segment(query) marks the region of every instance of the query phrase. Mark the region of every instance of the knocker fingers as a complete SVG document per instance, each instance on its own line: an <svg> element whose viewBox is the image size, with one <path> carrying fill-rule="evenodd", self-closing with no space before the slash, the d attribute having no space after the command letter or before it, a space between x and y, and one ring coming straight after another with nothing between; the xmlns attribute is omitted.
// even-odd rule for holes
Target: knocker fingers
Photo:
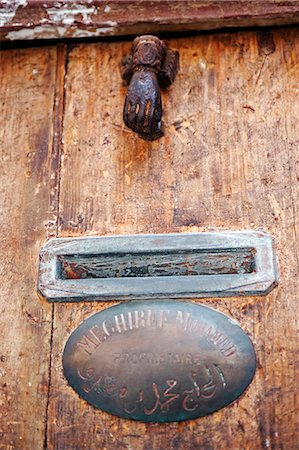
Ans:
<svg viewBox="0 0 299 450"><path fill-rule="evenodd" d="M167 50L165 43L154 36L146 35L135 39L132 47L131 54L127 57L123 58L122 67L122 77L129 85L128 92L125 101L123 116L125 124L145 140L152 141L164 135L162 128L162 106L159 82L162 87L168 87L173 81L177 72L179 61L178 52Z"/></svg>

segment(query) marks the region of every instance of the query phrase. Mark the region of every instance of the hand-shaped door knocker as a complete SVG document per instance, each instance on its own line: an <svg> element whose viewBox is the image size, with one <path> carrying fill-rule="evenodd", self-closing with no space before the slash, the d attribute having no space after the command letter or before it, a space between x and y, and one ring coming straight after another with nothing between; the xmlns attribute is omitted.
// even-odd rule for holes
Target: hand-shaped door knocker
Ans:
<svg viewBox="0 0 299 450"><path fill-rule="evenodd" d="M162 117L162 105L160 91L160 87L167 87L174 81L179 65L179 55L177 51L167 50L165 42L156 37L151 35L145 35L136 38L133 42L130 55L124 58L122 62L122 77L129 85L128 91L126 96L123 114L125 124L145 140L152 141L163 136Z"/></svg>

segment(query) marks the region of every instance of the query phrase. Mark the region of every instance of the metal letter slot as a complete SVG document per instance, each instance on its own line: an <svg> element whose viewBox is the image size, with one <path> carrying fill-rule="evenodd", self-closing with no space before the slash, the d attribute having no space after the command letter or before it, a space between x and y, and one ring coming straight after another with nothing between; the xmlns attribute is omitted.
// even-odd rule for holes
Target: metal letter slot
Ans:
<svg viewBox="0 0 299 450"><path fill-rule="evenodd" d="M186 234L169 234L102 237L56 238L49 241L40 252L38 290L50 302L69 302L74 301L148 299L155 298L191 298L248 295L265 295L276 286L278 278L272 238L264 232L244 231L246 232L210 232Z"/></svg>

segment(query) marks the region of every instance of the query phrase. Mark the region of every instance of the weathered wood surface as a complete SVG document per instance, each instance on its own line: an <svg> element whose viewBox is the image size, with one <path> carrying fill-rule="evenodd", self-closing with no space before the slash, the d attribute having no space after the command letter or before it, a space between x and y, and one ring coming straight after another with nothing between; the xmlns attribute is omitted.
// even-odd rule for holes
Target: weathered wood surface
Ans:
<svg viewBox="0 0 299 450"><path fill-rule="evenodd" d="M84 44L69 47L69 53L49 47L1 52L1 72L2 132L2 238L1 349L1 449L42 449L44 433L47 449L132 449L136 450L191 449L298 449L299 429L296 398L298 362L298 272L299 196L298 192L299 78L298 64L299 31L290 29L266 33L253 32L209 35L172 40L168 43L181 54L181 70L174 84L163 96L166 137L152 143L142 141L122 124L122 108L126 89L121 83L119 60L130 49L131 42ZM61 236L199 231L213 229L263 229L274 236L279 260L280 284L267 297L247 298L201 299L201 303L209 305L237 320L254 342L258 360L258 368L253 383L238 401L212 415L193 421L165 425L130 422L94 409L78 397L63 378L61 358L64 346L71 332L86 318L95 312L107 307L108 303L60 304L54 306L51 338L51 306L36 296L37 270L37 253L48 235L56 235L56 225Z"/></svg>
<svg viewBox="0 0 299 450"><path fill-rule="evenodd" d="M118 62L129 49L130 43L80 45L73 47L68 56L60 194L60 236L198 231L214 228L237 229L264 229L274 236L277 246L281 279L279 287L266 297L201 300L236 319L254 340L259 365L254 381L242 398L230 406L212 415L196 421L165 425L136 423L116 418L91 407L78 397L68 385L62 374L61 355L69 334L84 319L108 304L67 304L55 305L51 384L47 443L50 449L163 449L277 449L296 450L298 441L298 416L296 412L296 379L298 268L298 143L298 67L299 31L291 30L272 33L245 33L204 36L171 40L170 47L179 49L181 56L181 70L174 84L164 96L165 137L152 143L144 142L123 126L122 109L126 88L122 86Z"/></svg>
<svg viewBox="0 0 299 450"><path fill-rule="evenodd" d="M0 241L1 255L0 272L1 276L0 365L0 449L39 449L43 447L47 419L46 410L49 380L50 343L52 320L52 311L50 305L40 301L36 294L37 260L40 247L48 235L55 235L55 226L57 215L57 171L59 160L52 143L54 118L53 109L55 97L57 50L53 48L4 51L0 53L0 112L1 122L0 137L1 159L0 183L1 237Z"/></svg>
<svg viewBox="0 0 299 450"><path fill-rule="evenodd" d="M299 23L299 0L277 1L245 0L233 1L221 0L215 1L207 0L203 1L195 0L191 1L179 0L146 1L128 0L33 0L12 0L0 2L0 40L7 40L79 38L102 36L154 33L170 31L185 31L214 29L226 27L240 27L291 24Z"/></svg>

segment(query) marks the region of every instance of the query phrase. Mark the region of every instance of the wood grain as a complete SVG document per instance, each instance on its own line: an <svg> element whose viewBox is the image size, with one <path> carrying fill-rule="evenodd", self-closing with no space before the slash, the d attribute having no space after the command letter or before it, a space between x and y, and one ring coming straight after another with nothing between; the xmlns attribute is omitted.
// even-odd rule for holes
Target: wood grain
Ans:
<svg viewBox="0 0 299 450"><path fill-rule="evenodd" d="M13 50L1 52L0 91L0 106L1 128L0 132L1 154L0 187L1 260L0 267L1 279L0 376L0 449L39 449L43 447L47 419L46 412L49 380L50 342L52 319L51 305L39 300L36 291L38 253L41 245L47 236L55 234L57 215L57 180L56 176L58 159L53 146L54 105L55 97L57 51L54 46L41 49Z"/></svg>
<svg viewBox="0 0 299 450"><path fill-rule="evenodd" d="M86 44L73 46L68 55L60 193L59 236L68 236L201 231L216 229L263 229L273 235L276 243L281 278L279 286L269 296L253 298L201 299L201 303L209 305L237 320L254 342L258 360L258 368L253 383L241 398L231 405L211 415L198 420L164 425L137 423L117 418L93 408L80 398L68 385L62 374L61 355L68 336L86 317L108 306L100 303L68 304L55 305L51 381L47 443L48 449L185 449L274 449L293 450L297 448L299 427L297 410L298 370L297 338L298 326L298 192L299 78L298 73L299 31L290 29L271 32L255 32L209 35L169 40L169 45L181 53L181 70L174 84L163 96L164 105L165 137L152 143L142 141L122 124L122 109L126 88L122 86L118 63L131 46L129 42Z"/></svg>
<svg viewBox="0 0 299 450"><path fill-rule="evenodd" d="M189 31L213 29L228 27L243 27L294 24L299 23L299 0L280 1L242 0L236 1L220 0L216 1L206 0L195 0L191 1L177 0L150 1L144 0L93 0L86 2L79 0L16 0L12 2L3 2L0 6L0 40L50 39L81 38L89 37L155 33L181 31Z"/></svg>

